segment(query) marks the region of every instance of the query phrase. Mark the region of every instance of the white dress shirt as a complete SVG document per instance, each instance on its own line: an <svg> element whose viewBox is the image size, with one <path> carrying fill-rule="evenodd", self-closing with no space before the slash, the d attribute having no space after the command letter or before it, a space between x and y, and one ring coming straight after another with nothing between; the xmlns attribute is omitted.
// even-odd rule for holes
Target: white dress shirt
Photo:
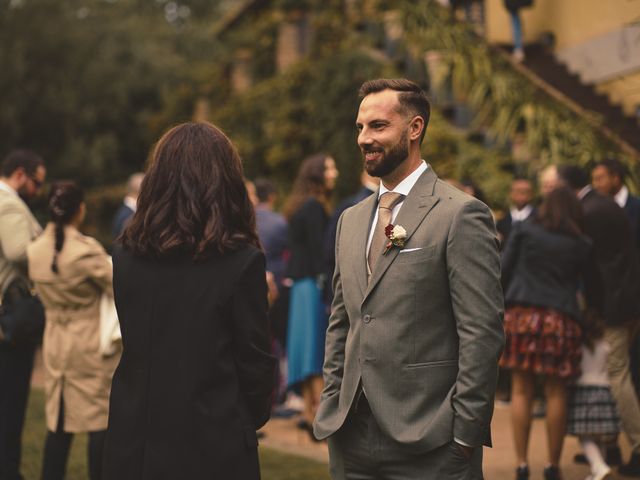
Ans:
<svg viewBox="0 0 640 480"><path fill-rule="evenodd" d="M614 197L615 202L622 208L624 208L627 202L629 195L629 191L628 189L624 184Z"/></svg>
<svg viewBox="0 0 640 480"><path fill-rule="evenodd" d="M385 193L390 191L404 195L406 197L412 189L420 176L427 170L428 166L424 160L423 160L419 166L409 175L403 180L392 190L388 190L381 181L378 194L378 199ZM366 250L366 257L368 257L370 247L373 237L378 218L378 209L376 208L375 216L371 225ZM397 203L392 210L391 223L393 223L404 202L404 199Z"/></svg>
<svg viewBox="0 0 640 480"><path fill-rule="evenodd" d="M533 205L527 204L526 206L519 210L513 206L510 210L511 217L513 222L524 221L530 216L533 211Z"/></svg>

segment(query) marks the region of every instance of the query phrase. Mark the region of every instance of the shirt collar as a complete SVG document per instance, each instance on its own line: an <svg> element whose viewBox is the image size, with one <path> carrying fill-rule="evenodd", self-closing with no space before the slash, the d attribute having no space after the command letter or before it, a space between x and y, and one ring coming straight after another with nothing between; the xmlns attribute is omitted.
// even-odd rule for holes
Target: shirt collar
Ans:
<svg viewBox="0 0 640 480"><path fill-rule="evenodd" d="M422 160L420 165L409 175L396 186L393 190L388 190L380 181L380 186L378 194L378 199L385 193L390 191L404 195L406 197L410 192L413 187L421 175L427 170L428 166L424 160Z"/></svg>
<svg viewBox="0 0 640 480"><path fill-rule="evenodd" d="M17 196L19 196L16 190L15 190L9 185L5 182L1 180L0 181L0 190L2 190Z"/></svg>
<svg viewBox="0 0 640 480"><path fill-rule="evenodd" d="M528 204L519 210L514 207L510 209L512 220L517 221L523 221L527 219L531 214L533 210L533 206L530 204Z"/></svg>
<svg viewBox="0 0 640 480"><path fill-rule="evenodd" d="M587 185L581 189L578 193L577 196L579 200L582 200L588 193L592 191L592 187L589 185Z"/></svg>
<svg viewBox="0 0 640 480"><path fill-rule="evenodd" d="M131 197L129 196L125 196L123 203L129 208L133 211L135 212L137 208L137 201Z"/></svg>
<svg viewBox="0 0 640 480"><path fill-rule="evenodd" d="M624 185L623 185L616 195L614 197L615 202L622 208L624 208L627 202L629 194L628 188Z"/></svg>

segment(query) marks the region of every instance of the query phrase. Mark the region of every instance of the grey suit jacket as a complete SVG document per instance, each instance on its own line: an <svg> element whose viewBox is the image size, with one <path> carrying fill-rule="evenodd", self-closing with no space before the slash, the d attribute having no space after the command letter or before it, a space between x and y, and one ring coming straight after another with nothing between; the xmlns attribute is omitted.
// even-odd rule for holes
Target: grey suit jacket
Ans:
<svg viewBox="0 0 640 480"><path fill-rule="evenodd" d="M336 267L333 282L335 295L327 332L324 372L325 385L314 426L315 435L321 439L330 436L341 427L352 405L360 381L374 416L383 431L411 451L425 452L451 441L454 437L471 446L490 445L490 428L497 375L497 363L504 344L503 305L498 248L494 224L490 211L484 204L439 180L430 167L418 180L402 205L395 222L407 230L407 240L404 250L394 247L381 257L367 283L366 246L373 215L377 206L376 194L344 212L340 219L336 244Z"/></svg>
<svg viewBox="0 0 640 480"><path fill-rule="evenodd" d="M18 277L28 281L27 272L27 246L31 240L35 239L42 231L40 226L25 203L16 195L0 189L0 298L11 281Z"/></svg>

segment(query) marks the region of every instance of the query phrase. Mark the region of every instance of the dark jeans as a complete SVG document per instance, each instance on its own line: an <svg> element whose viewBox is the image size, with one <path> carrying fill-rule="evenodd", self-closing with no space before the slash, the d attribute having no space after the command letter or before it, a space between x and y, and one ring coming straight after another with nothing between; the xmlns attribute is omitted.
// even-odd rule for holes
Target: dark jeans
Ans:
<svg viewBox="0 0 640 480"><path fill-rule="evenodd" d="M342 428L328 439L330 459L330 471L332 480L482 480L482 447L475 448L471 459L467 459L459 446L453 441L431 451L422 453L409 452L404 446L396 442L381 431L365 399L359 401L357 411L350 412Z"/></svg>
<svg viewBox="0 0 640 480"><path fill-rule="evenodd" d="M14 346L4 343L0 343L0 480L21 480L20 470L21 454L21 439L28 399L30 383L34 360L35 346L31 345L23 346Z"/></svg>
<svg viewBox="0 0 640 480"><path fill-rule="evenodd" d="M42 471L42 480L64 480L69 454L73 438L73 433L64 432L64 405L61 398L57 428L56 432L48 431L45 443L43 464ZM106 435L106 430L89 433L88 452L88 467L90 480L100 480L102 476L102 460Z"/></svg>

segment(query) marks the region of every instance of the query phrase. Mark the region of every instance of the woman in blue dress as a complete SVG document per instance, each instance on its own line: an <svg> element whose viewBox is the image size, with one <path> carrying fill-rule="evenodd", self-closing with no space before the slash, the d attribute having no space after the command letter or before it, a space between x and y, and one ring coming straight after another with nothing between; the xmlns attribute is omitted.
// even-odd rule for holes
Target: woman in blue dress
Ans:
<svg viewBox="0 0 640 480"><path fill-rule="evenodd" d="M288 386L301 392L304 403L303 417L298 426L310 433L323 386L322 371L327 316L322 301L322 289L325 281L323 255L323 239L330 209L330 197L338 175L334 159L327 154L319 153L306 158L302 163L293 187L292 192L285 205L284 212L289 222L289 230L291 255L286 275L293 280L290 297L287 345L288 371Z"/></svg>

